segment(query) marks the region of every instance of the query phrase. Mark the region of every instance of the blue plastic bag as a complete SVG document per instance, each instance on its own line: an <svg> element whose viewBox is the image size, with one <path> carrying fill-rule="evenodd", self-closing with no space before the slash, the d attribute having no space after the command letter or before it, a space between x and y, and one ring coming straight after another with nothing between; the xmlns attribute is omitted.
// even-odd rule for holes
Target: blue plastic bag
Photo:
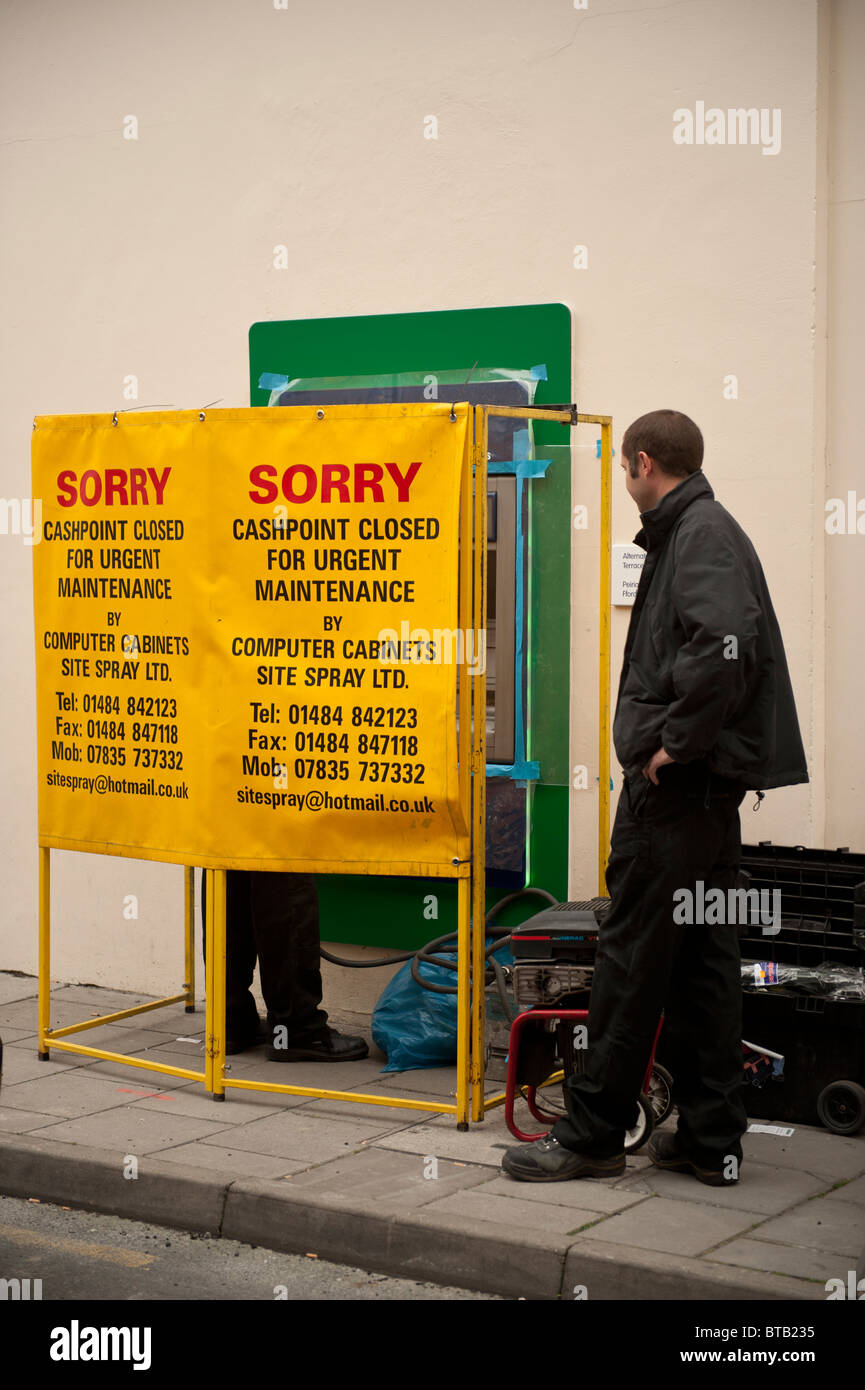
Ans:
<svg viewBox="0 0 865 1390"><path fill-rule="evenodd" d="M405 964L384 989L375 1006L372 1018L372 1036L375 1043L389 1059L382 1072L396 1072L454 1065L457 1053L457 994L438 994L423 988L412 978L410 961ZM419 968L421 975L432 983L453 986L456 982L456 972L435 964L423 962ZM496 959L503 965L514 959L506 946L495 952ZM456 952L438 949L434 954L456 962Z"/></svg>

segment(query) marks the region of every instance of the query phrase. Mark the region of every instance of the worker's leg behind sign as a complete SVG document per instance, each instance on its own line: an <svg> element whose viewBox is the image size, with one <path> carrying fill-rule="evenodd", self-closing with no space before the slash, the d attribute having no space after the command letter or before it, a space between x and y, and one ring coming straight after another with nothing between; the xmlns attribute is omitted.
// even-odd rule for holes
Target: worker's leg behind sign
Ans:
<svg viewBox="0 0 865 1390"><path fill-rule="evenodd" d="M226 875L226 1050L228 1054L238 1053L266 1040L251 990L256 962L256 949L252 923L250 880L252 876L248 871L228 871ZM202 950L206 960L206 939L205 935L207 884L207 874L201 873Z"/></svg>
<svg viewBox="0 0 865 1390"><path fill-rule="evenodd" d="M319 1007L322 996L317 892L313 875L228 870L227 876L226 921L226 1017L229 1051L236 1052L272 1039L272 1030L277 1024L286 1030L281 1036L302 1037L321 1032L327 1025L327 1013ZM261 1026L252 989L256 958L259 962L261 988L268 1012L268 1029ZM202 876L202 921L206 910L206 878Z"/></svg>
<svg viewBox="0 0 865 1390"><path fill-rule="evenodd" d="M252 874L252 921L258 955L262 991L268 1011L267 1023L270 1040L267 1056L271 1061L350 1061L368 1056L368 1046L362 1037L342 1035L327 1024L327 1014L320 1006L322 995L318 894L313 874L259 872Z"/></svg>
<svg viewBox="0 0 865 1390"><path fill-rule="evenodd" d="M322 991L317 887L313 875L267 871L227 871L226 976L227 1052L236 1053L267 1041L270 1061L318 1061L356 1060L369 1054L367 1044L361 1037L344 1037L327 1025L327 1014L321 1007ZM261 988L267 1011L266 1027L261 1026L251 989L257 956ZM206 905L202 890L202 914Z"/></svg>

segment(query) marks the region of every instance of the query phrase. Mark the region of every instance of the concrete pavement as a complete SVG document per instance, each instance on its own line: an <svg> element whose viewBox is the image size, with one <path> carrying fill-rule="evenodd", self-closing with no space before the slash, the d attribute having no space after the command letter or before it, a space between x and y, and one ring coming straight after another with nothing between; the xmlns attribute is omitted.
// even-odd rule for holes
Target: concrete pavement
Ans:
<svg viewBox="0 0 865 1390"><path fill-rule="evenodd" d="M187 1229L392 1274L527 1299L826 1300L826 1280L847 1277L865 1247L865 1132L851 1139L799 1125L789 1137L748 1132L741 1181L731 1189L708 1188L689 1176L660 1172L638 1151L622 1178L535 1185L514 1182L500 1173L501 1154L513 1143L500 1108L467 1133L458 1133L452 1118L386 1107L249 1092L229 1092L225 1103L215 1103L199 1084L110 1062L96 1062L55 1051L47 1063L36 1058L36 980L0 973L0 1034L6 1046L0 1106L0 1191ZM346 1064L273 1064L260 1049L230 1059L232 1076L403 1096L451 1096L456 1086L453 1068L382 1075L383 1056ZM204 1016L171 1006L78 1036L85 1043L180 1065L202 1066ZM57 1027L146 1001L145 997L78 985L54 986L51 1025ZM367 1032L364 1019L348 1016L332 1020L346 1030Z"/></svg>

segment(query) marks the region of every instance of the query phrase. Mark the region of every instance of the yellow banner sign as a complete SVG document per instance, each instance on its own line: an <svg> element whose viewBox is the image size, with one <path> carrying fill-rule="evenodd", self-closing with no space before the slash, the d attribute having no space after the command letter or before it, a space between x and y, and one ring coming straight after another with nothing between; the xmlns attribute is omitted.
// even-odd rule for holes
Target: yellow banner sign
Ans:
<svg viewBox="0 0 865 1390"><path fill-rule="evenodd" d="M459 799L456 720L457 663L466 657L458 622L459 492L469 485L467 406L431 403L37 418L33 439L33 497L42 500L41 536L34 548L40 844L207 867L453 876L470 852L465 814Z"/></svg>

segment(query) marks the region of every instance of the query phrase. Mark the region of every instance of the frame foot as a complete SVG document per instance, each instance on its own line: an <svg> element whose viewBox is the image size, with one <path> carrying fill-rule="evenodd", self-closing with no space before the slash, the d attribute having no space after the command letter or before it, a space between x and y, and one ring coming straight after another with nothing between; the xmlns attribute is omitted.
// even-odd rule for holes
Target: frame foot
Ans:
<svg viewBox="0 0 865 1390"><path fill-rule="evenodd" d="M468 1122L458 1122L457 1127L458 1131L465 1132L469 1131L469 1126Z"/></svg>
<svg viewBox="0 0 865 1390"><path fill-rule="evenodd" d="M47 1050L43 1051L38 1051L37 1055L39 1060L44 1061L50 1060L50 1052Z"/></svg>
<svg viewBox="0 0 865 1390"><path fill-rule="evenodd" d="M196 1011L196 1006L187 1004L185 1007L185 1014L194 1014Z"/></svg>
<svg viewBox="0 0 865 1390"><path fill-rule="evenodd" d="M215 1102L224 1102L226 1098L224 1093L218 1094L216 1093L212 1095Z"/></svg>

